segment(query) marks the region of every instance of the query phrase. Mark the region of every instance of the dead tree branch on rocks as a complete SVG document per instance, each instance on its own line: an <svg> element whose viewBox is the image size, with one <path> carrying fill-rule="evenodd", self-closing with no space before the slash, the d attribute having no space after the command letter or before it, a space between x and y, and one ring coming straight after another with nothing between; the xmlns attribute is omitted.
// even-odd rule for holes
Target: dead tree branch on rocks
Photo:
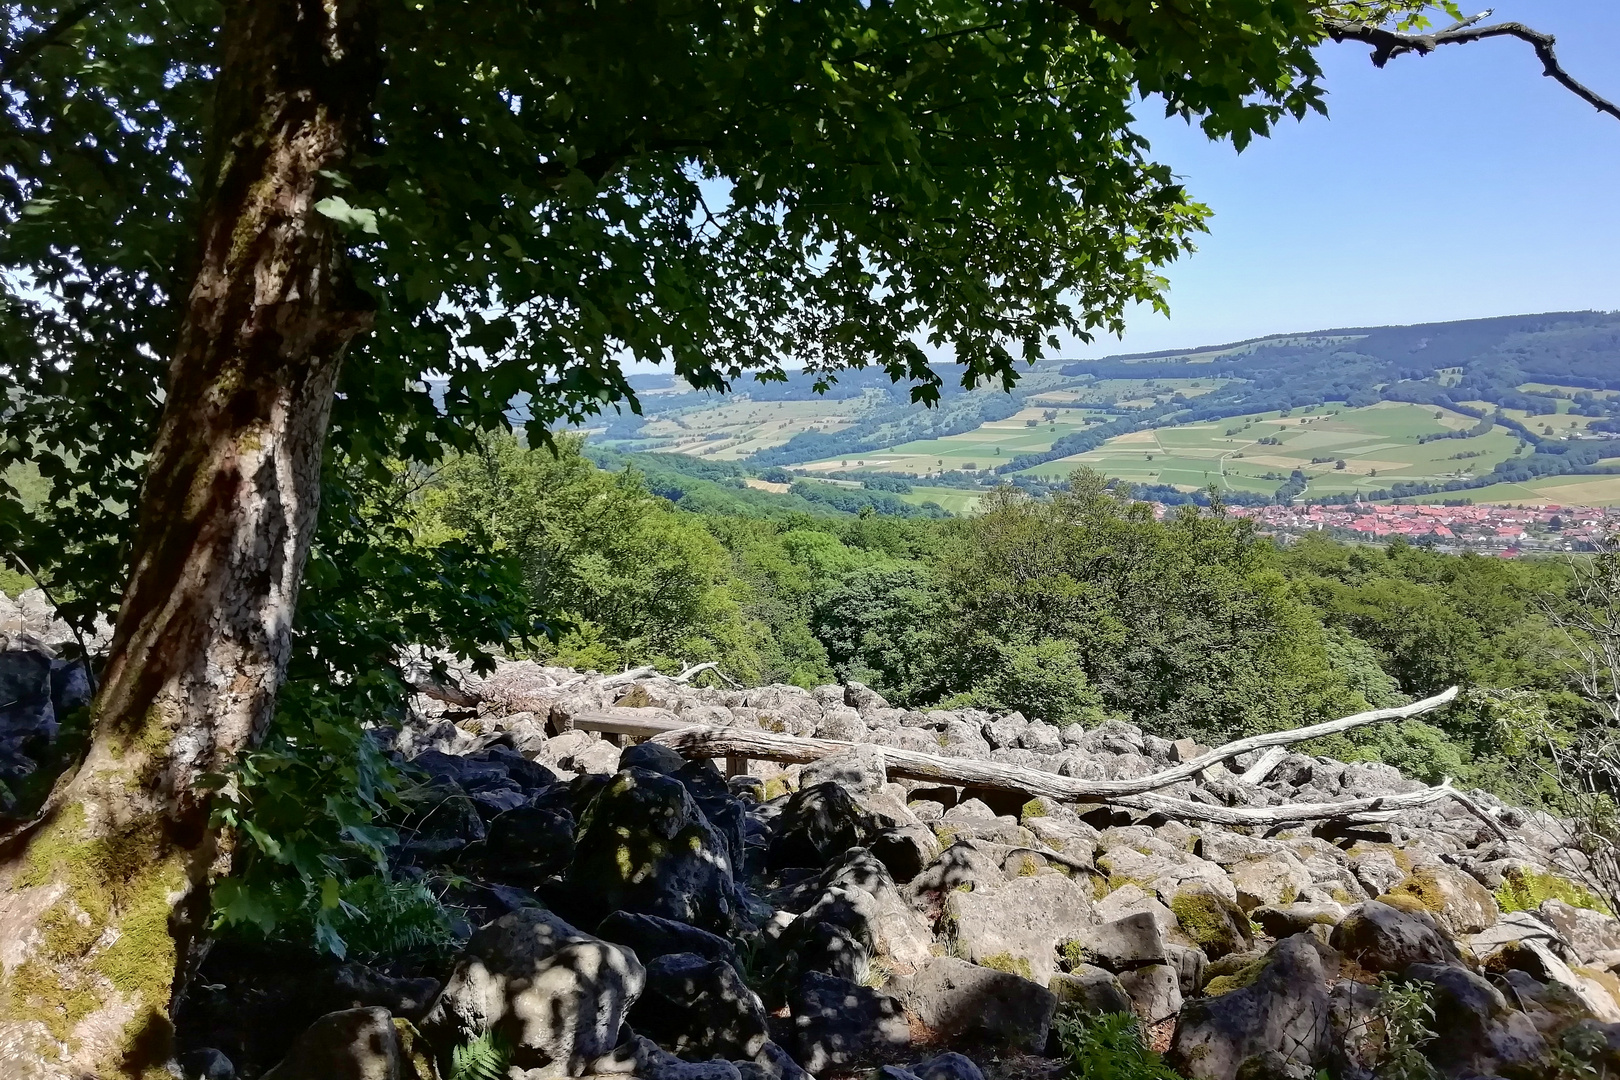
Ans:
<svg viewBox="0 0 1620 1080"><path fill-rule="evenodd" d="M1249 751L1284 746L1375 723L1408 718L1436 709L1456 698L1456 686L1437 695L1397 708L1376 710L1301 728L1238 739L1198 757L1145 777L1120 780L1089 780L991 762L882 747L887 776L1023 792L1069 802L1098 802L1188 819L1226 824L1267 825L1388 813L1455 799L1483 820L1495 833L1507 839L1498 822L1447 783L1423 791L1321 804L1300 804L1254 808L1232 808L1150 793L1194 777L1212 766ZM803 764L851 749L856 743L793 736L738 727L685 726L669 730L667 721L647 728L653 740L691 758L752 758Z"/></svg>
<svg viewBox="0 0 1620 1080"><path fill-rule="evenodd" d="M1297 729L1261 734L1230 742L1207 753L1148 776L1119 780L1089 780L997 763L884 747L883 752L890 776L1020 791L1066 801L1096 801L1150 792L1195 777L1208 768L1249 751L1292 744L1376 723L1408 718L1437 709L1456 698L1456 686L1439 694L1401 707L1371 711ZM655 733L654 740L689 757L717 758L735 756L803 764L850 749L855 744L845 741L799 737L739 727L689 726Z"/></svg>

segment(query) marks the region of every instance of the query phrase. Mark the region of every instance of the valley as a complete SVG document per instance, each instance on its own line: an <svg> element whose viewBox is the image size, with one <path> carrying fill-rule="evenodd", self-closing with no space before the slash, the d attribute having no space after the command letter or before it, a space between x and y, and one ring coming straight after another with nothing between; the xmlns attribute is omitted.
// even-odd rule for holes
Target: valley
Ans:
<svg viewBox="0 0 1620 1080"><path fill-rule="evenodd" d="M851 373L825 396L802 374L721 397L691 392L665 375L642 394L643 417L622 416L588 427L594 444L621 453L655 451L736 464L749 474L785 469L776 484L808 477L870 487L878 479L905 504L971 513L987 488L1004 482L1043 491L1080 467L1090 467L1156 501L1186 502L1213 490L1230 503L1386 501L1436 496L1480 502L1620 505L1620 314L1573 312L1414 326L1313 331L1177 352L1117 356L1091 361L1046 360L1027 367L1012 392L952 385L961 372L947 367L940 402L931 409L911 402L903 387L865 372Z"/></svg>

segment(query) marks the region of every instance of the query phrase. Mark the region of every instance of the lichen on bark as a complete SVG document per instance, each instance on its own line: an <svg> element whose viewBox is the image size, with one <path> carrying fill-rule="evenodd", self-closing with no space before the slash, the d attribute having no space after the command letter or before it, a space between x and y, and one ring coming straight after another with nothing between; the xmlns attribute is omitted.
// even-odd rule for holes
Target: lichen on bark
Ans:
<svg viewBox="0 0 1620 1080"><path fill-rule="evenodd" d="M11 891L36 890L51 898L37 920L38 931L25 958L0 976L0 1006L9 1022L42 1024L70 1059L77 1056L83 1025L90 1017L124 1016L122 1038L102 1051L93 1065L109 1074L128 1073L147 1044L167 1041L169 1033L168 1001L178 957L168 923L173 904L189 887L183 856L166 840L161 820L137 813L131 821L100 823L89 820L82 805L74 803L42 827L10 885Z"/></svg>

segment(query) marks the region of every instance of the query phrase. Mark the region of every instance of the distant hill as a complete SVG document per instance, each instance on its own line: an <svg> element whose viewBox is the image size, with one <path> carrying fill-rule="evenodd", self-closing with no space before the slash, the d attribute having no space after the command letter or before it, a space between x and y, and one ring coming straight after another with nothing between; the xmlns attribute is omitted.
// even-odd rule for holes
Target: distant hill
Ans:
<svg viewBox="0 0 1620 1080"><path fill-rule="evenodd" d="M961 491L1008 480L1033 486L1052 482L1075 462L1107 467L1130 456L1099 449L1162 441L1165 430L1244 419L1250 425L1205 435L1199 446L1153 451L1119 475L1172 500L1210 483L1238 502L1300 496L1385 498L1527 483L1544 477L1607 472L1620 452L1620 314L1585 310L1404 326L1350 327L1283 334L1191 349L1117 355L1094 360L1041 362L1024 371L1014 390L960 388L960 371L943 370L948 392L932 410L910 403L908 388L877 371L850 372L819 394L812 376L797 374L777 383L740 382L728 396L695 391L671 375L636 376L643 414L621 413L593 426L593 444L621 452L658 451L732 463L753 474L771 467L855 479L874 474L901 475ZM1279 417L1316 409L1318 441L1336 424L1359 437L1353 453L1313 454ZM1394 401L1432 410L1355 419L1358 411ZM1442 453L1412 451L1436 439L1471 439ZM1293 450L1255 453L1245 438L1273 448L1288 440ZM1396 415L1426 419L1385 430ZM1266 456L1270 469L1241 467Z"/></svg>

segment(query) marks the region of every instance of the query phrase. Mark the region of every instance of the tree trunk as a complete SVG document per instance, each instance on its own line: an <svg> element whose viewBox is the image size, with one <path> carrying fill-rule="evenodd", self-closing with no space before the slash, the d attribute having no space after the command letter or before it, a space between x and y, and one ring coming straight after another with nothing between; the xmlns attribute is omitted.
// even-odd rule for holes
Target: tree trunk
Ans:
<svg viewBox="0 0 1620 1080"><path fill-rule="evenodd" d="M129 580L94 711L94 738L86 761L57 787L40 822L0 859L0 1074L9 1077L155 1077L171 1052L170 1003L208 912L208 881L223 863L199 777L223 769L264 734L288 657L294 603L316 521L323 442L342 352L371 319L344 272L332 223L316 211L324 171L341 167L364 133L379 74L375 0L242 0L229 8L223 33L212 172L207 179L191 285L170 371L165 405L143 489Z"/></svg>

